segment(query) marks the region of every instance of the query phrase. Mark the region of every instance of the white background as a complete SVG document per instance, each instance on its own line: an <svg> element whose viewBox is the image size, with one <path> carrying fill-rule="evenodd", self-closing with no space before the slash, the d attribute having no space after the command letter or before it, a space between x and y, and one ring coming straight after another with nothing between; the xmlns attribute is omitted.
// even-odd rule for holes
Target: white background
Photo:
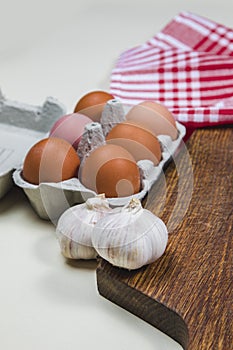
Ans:
<svg viewBox="0 0 233 350"><path fill-rule="evenodd" d="M78 99L86 92L96 89L108 89L111 70L118 55L124 50L144 42L154 35L181 11L187 10L232 27L233 4L228 0L188 0L139 1L121 0L115 1L73 0L7 1L1 1L0 40L0 85L5 96L18 101L39 105L50 95L56 97L67 106L67 111L72 111ZM162 333L120 308L99 296L96 285L95 263L78 262L72 266L67 264L61 255L54 233L55 229L53 225L38 218L20 190L14 188L0 203L0 348L6 350L35 350L112 349L179 350L180 346Z"/></svg>

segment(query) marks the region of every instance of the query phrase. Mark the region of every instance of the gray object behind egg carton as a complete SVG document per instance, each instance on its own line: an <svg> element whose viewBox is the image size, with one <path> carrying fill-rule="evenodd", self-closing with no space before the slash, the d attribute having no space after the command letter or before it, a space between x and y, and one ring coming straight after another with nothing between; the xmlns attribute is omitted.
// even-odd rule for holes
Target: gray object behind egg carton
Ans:
<svg viewBox="0 0 233 350"><path fill-rule="evenodd" d="M22 134L25 140L24 149L26 144L28 150L31 145L30 143L33 139L35 143L40 138L45 137L46 133L50 130L55 121L65 114L66 110L65 106L53 97L47 97L44 103L40 106L36 106L12 100L5 98L0 88L0 137L7 131L5 130L12 131L12 137L14 137L14 133ZM6 169L6 163L11 163L11 159L0 159L0 199L13 187L12 174L13 170L22 162L22 159L26 154L22 154L22 158L18 159L15 164L12 164L12 167ZM15 158L13 154L16 149L12 149L12 143L9 137L6 144L1 144L0 146L1 151L11 149L14 161L15 163ZM16 154L21 154L18 150L23 145L18 144ZM30 134L30 142L26 139ZM34 140L31 136L34 135Z"/></svg>
<svg viewBox="0 0 233 350"><path fill-rule="evenodd" d="M47 132L51 127L56 119L65 114L65 108L58 100L53 97L47 97L45 101L42 106L35 106L7 99L3 95L0 88L0 123L2 123L15 126L39 131L43 132Z"/></svg>

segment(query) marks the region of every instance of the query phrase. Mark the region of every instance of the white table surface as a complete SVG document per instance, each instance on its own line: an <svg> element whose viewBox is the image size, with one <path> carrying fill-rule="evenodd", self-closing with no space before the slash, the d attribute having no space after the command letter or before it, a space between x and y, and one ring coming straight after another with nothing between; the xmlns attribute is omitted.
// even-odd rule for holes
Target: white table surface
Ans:
<svg viewBox="0 0 233 350"><path fill-rule="evenodd" d="M68 111L72 111L77 100L86 92L96 89L108 89L110 73L115 60L121 51L144 42L156 33L180 11L187 10L204 16L229 26L233 26L232 19L233 3L228 0L175 0L165 0L161 1L147 0L138 1L122 0L115 1L73 0L60 1L50 0L41 0L37 2L27 0L15 1L1 1L0 85L6 97L19 101L39 105L50 95L56 97L66 105ZM43 350L116 349L177 350L181 348L176 342L151 326L100 296L97 291L95 271L96 262L78 262L70 266L60 254L53 224L39 219L21 191L15 188L0 201L0 348L4 350Z"/></svg>

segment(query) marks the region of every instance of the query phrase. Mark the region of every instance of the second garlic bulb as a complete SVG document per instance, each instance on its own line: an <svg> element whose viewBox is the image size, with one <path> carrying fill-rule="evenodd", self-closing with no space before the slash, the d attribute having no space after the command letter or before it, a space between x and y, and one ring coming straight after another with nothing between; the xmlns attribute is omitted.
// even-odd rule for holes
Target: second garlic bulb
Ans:
<svg viewBox="0 0 233 350"><path fill-rule="evenodd" d="M99 220L94 228L92 238L93 245L100 256L111 263L113 265L131 270L132 269L136 269L153 262L160 257L165 251L168 239L168 234L166 226L162 220L146 209L143 209L139 200L132 199L129 204L121 209L114 212L106 217Z"/></svg>

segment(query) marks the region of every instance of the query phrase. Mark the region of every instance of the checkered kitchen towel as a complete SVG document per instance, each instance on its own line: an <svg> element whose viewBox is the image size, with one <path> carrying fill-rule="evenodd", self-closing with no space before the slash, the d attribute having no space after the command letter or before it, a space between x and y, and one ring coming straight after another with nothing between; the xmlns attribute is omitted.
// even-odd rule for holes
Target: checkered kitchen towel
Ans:
<svg viewBox="0 0 233 350"><path fill-rule="evenodd" d="M233 30L202 17L186 12L182 12L173 19L164 29L143 45L127 50L121 54L112 72L110 88L113 95L128 104L136 104L145 100L152 100L162 103L169 108L178 121L190 127L194 127L233 123Z"/></svg>

